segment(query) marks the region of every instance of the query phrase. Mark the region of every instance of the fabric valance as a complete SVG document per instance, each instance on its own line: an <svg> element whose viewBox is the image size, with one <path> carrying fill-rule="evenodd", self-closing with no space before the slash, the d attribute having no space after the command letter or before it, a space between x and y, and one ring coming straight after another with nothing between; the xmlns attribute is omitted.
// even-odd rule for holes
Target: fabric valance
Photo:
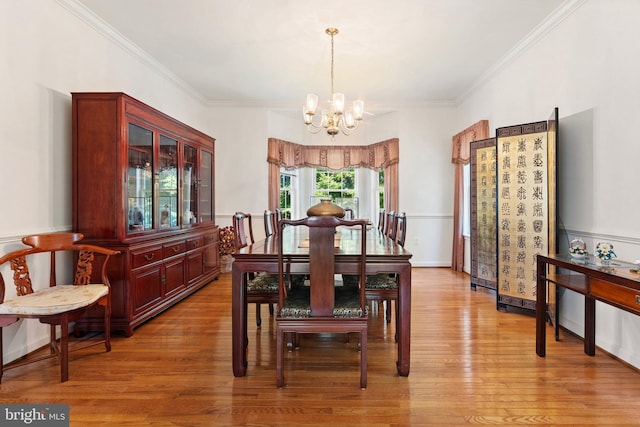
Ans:
<svg viewBox="0 0 640 427"><path fill-rule="evenodd" d="M452 141L452 163L457 164L468 164L470 160L470 142L489 138L489 131L488 120L481 120L464 130L453 136Z"/></svg>
<svg viewBox="0 0 640 427"><path fill-rule="evenodd" d="M302 145L274 138L268 138L268 162L286 169L292 169L304 167L318 167L336 170L351 167L363 167L379 171L391 165L397 164L399 160L399 139L395 138L364 146L312 146Z"/></svg>

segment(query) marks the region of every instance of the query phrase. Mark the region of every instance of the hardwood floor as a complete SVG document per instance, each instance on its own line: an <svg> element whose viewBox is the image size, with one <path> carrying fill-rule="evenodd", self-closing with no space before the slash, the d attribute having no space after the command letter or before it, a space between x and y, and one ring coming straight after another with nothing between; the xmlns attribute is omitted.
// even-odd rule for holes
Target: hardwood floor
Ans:
<svg viewBox="0 0 640 427"><path fill-rule="evenodd" d="M470 291L468 276L440 268L417 268L413 270L411 372L409 378L398 377L395 370L394 322L387 326L382 307L370 315L368 388L360 391L356 339L346 344L343 336L303 336L301 349L286 354L285 370L286 388L278 390L275 384L275 340L273 320L263 306L263 328L256 329L253 309L249 309L249 332L250 346L248 376L235 379L231 367L230 273L224 275L178 305L136 329L133 337L113 336L111 354L96 346L70 355L70 381L59 384L59 367L54 360L6 371L0 389L1 403L70 404L72 426L104 425L137 426L335 425L400 426L416 425L441 426L484 424L517 425L579 425L616 426L640 424L640 372L598 350L594 358L584 355L581 340L565 333L557 344L549 327L546 359L535 355L535 318L530 314L511 311L504 313L496 310L495 295L486 290Z"/></svg>

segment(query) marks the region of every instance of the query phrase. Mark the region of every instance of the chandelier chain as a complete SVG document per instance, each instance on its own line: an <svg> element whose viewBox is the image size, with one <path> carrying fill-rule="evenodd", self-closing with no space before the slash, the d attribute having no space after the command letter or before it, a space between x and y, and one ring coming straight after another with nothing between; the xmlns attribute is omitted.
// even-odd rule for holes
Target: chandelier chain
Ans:
<svg viewBox="0 0 640 427"><path fill-rule="evenodd" d="M331 90L330 94L333 96L334 92L335 94L334 87L334 34L332 31L331 36Z"/></svg>

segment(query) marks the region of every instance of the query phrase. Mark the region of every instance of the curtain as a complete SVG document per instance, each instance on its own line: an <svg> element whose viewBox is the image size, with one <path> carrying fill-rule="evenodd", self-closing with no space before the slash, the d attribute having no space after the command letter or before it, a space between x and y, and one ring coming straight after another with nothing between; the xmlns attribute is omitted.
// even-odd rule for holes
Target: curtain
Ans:
<svg viewBox="0 0 640 427"><path fill-rule="evenodd" d="M452 162L454 165L454 195L453 224L452 269L456 271L463 271L464 261L463 213L462 208L464 205L464 189L463 166L469 163L470 159L470 142L483 139L489 138L489 129L488 120L482 120L453 136L452 141Z"/></svg>
<svg viewBox="0 0 640 427"><path fill-rule="evenodd" d="M351 167L364 167L377 171L384 170L385 176L385 209L398 211L398 180L399 140L395 138L364 146L307 146L269 137L267 161L269 165L268 201L269 209L276 209L279 205L279 190L280 168L291 169L303 167L318 167L336 170Z"/></svg>

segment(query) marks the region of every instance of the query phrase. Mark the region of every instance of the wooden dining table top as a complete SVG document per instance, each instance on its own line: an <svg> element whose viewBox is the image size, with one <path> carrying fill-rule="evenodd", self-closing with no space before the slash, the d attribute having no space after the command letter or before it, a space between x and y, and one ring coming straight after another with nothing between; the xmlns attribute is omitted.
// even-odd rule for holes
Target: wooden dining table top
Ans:
<svg viewBox="0 0 640 427"><path fill-rule="evenodd" d="M395 258L408 260L413 256L409 251L392 240L376 228L372 227L366 231L367 245L367 262L373 262L377 259L384 259ZM283 252L288 255L295 256L308 256L308 229L304 227L286 227L283 233ZM277 236L273 235L236 251L233 255L235 259L245 259L257 256L261 258L268 257L277 257L278 251ZM336 232L335 244L337 257L353 255L358 255L360 238L361 234L358 230L340 227Z"/></svg>

